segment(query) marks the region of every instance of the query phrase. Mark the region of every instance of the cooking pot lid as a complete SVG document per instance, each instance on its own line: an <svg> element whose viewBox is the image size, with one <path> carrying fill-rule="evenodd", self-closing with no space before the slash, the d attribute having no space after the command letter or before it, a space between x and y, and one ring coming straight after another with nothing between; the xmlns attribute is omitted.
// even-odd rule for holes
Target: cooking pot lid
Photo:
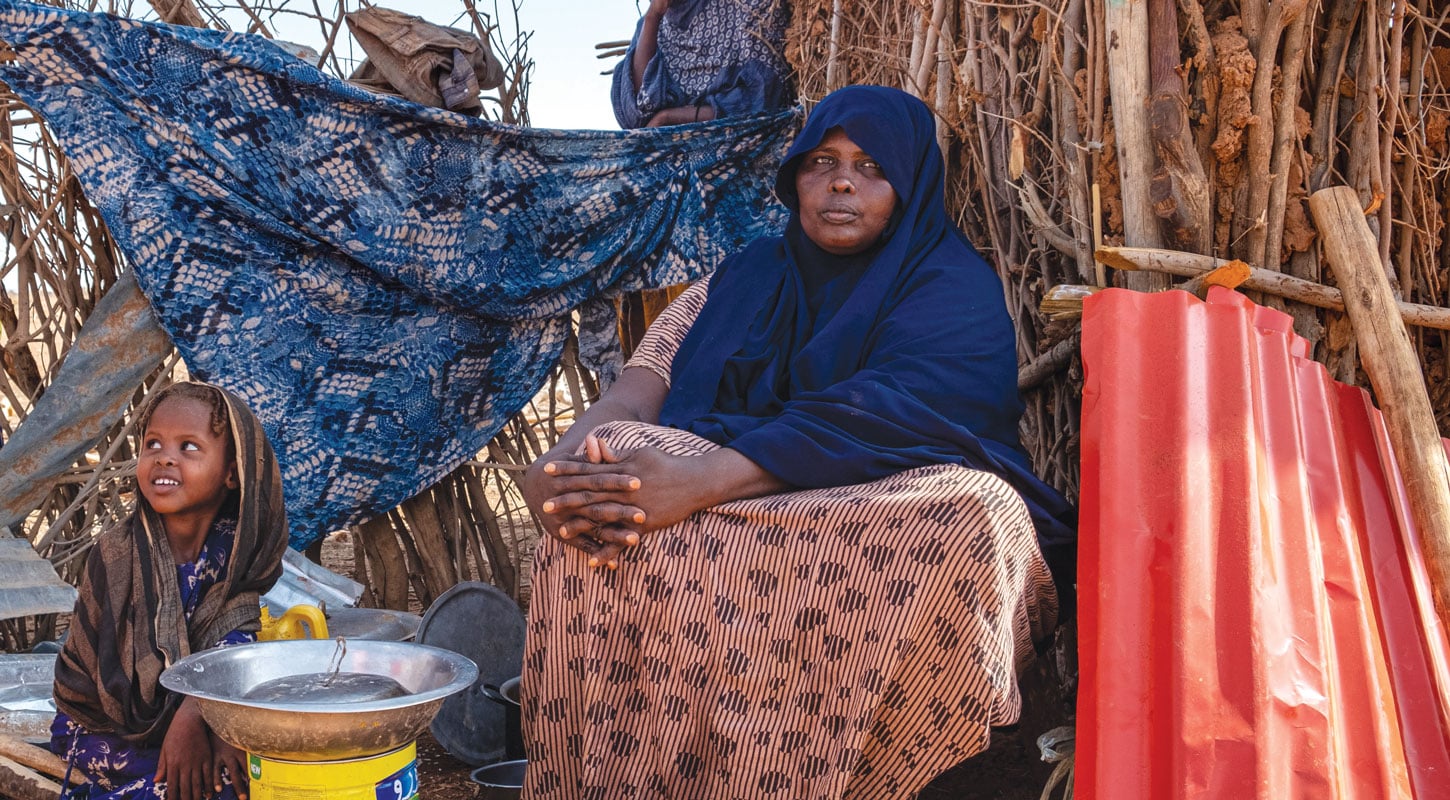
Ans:
<svg viewBox="0 0 1450 800"><path fill-rule="evenodd" d="M521 673L526 628L523 614L512 598L492 585L479 582L463 582L454 586L438 597L424 614L415 639L420 643L447 649L470 658L479 668L478 680L466 690L445 699L430 727L433 736L444 749L460 761L476 766L505 759L505 708L479 691L483 684L498 686Z"/></svg>

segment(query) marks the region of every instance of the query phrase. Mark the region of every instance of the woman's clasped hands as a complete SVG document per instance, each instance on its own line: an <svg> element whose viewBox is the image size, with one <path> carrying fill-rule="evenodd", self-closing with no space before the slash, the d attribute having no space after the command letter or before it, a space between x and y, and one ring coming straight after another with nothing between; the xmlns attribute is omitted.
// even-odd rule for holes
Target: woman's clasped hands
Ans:
<svg viewBox="0 0 1450 800"><path fill-rule="evenodd" d="M636 546L647 533L675 523L712 504L706 483L704 456L673 456L651 447L617 453L593 434L586 437L582 451L572 457L544 460L529 469L524 482L524 495L551 535L589 554L590 566L617 569L624 548Z"/></svg>

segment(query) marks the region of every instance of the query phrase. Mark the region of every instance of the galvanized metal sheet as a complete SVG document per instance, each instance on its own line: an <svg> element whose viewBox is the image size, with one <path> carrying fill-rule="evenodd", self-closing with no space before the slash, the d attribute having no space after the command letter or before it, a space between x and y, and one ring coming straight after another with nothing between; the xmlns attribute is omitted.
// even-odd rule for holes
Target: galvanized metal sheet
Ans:
<svg viewBox="0 0 1450 800"><path fill-rule="evenodd" d="M39 711L53 715L55 710L52 694L56 654L0 654L0 712Z"/></svg>
<svg viewBox="0 0 1450 800"><path fill-rule="evenodd" d="M158 366L172 347L170 341L155 319L131 272L124 273L106 293L86 322L49 387L0 450L0 527L15 526L44 500L54 478L72 467L118 418L145 376Z"/></svg>
<svg viewBox="0 0 1450 800"><path fill-rule="evenodd" d="M280 615L292 606L302 604L315 605L326 610L353 606L361 595L364 587L359 583L329 570L307 559L305 555L289 547L284 551L283 564L283 573L276 584L261 599L274 615Z"/></svg>
<svg viewBox="0 0 1450 800"><path fill-rule="evenodd" d="M0 620L43 614L69 612L73 610L77 597L77 590L60 579L51 564L39 556L28 541L0 533Z"/></svg>
<svg viewBox="0 0 1450 800"><path fill-rule="evenodd" d="M1363 390L1332 382L1284 314L1256 306L1237 293L1216 288L1205 303L1184 292L1142 294L1110 289L1085 304L1080 566L1080 681L1075 789L1079 798L1327 798L1442 797L1450 775L1450 645L1433 609L1418 538L1408 518L1383 423Z"/></svg>

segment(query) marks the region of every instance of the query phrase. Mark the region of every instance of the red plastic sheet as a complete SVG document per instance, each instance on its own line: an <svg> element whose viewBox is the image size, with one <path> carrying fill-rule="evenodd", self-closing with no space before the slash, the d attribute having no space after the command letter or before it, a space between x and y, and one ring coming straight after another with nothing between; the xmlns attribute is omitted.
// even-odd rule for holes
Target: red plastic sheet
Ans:
<svg viewBox="0 0 1450 800"><path fill-rule="evenodd" d="M1362 390L1331 381L1282 313L1259 307L1232 291L1216 288L1205 303L1184 292L1144 294L1108 289L1085 304L1080 567L1080 668L1075 791L1083 799L1450 798L1450 645L1434 613L1418 538L1412 528L1380 415Z"/></svg>

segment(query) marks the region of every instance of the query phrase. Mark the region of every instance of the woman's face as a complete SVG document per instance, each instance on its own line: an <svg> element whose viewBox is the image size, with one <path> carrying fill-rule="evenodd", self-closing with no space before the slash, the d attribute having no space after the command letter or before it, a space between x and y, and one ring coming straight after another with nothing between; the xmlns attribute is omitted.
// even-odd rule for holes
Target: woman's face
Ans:
<svg viewBox="0 0 1450 800"><path fill-rule="evenodd" d="M804 232L816 245L832 255L850 255L863 251L875 244L888 225L897 202L896 194L877 161L861 149L839 128L832 128L817 146L803 155L795 179L800 221Z"/></svg>

